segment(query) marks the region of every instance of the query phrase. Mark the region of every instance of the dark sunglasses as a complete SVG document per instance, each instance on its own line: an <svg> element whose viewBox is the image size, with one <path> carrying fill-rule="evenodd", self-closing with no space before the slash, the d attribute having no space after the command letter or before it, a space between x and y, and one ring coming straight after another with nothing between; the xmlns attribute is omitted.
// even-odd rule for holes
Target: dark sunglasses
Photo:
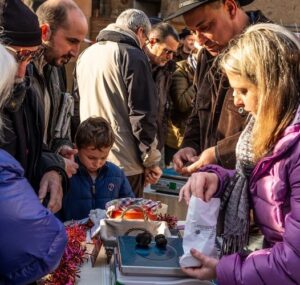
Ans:
<svg viewBox="0 0 300 285"><path fill-rule="evenodd" d="M173 51L166 48L164 48L163 51L163 53L167 55L171 55L175 56L176 55L176 51Z"/></svg>
<svg viewBox="0 0 300 285"><path fill-rule="evenodd" d="M9 46L5 46L6 49L14 54L15 56L16 61L19 62L28 61L36 59L43 55L45 48L42 46L37 49L38 50L33 51L25 49L23 49L17 50Z"/></svg>

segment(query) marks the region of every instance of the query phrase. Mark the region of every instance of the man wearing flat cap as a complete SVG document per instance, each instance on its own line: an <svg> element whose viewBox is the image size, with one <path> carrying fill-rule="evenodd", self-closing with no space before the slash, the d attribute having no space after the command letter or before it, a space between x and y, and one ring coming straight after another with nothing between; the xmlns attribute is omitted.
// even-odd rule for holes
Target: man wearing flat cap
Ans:
<svg viewBox="0 0 300 285"><path fill-rule="evenodd" d="M232 90L227 79L218 68L218 60L214 60L218 55L228 44L231 39L240 34L248 25L268 21L260 11L250 12L246 12L240 7L249 4L254 0L181 0L177 11L165 20L169 20L182 15L188 28L192 30L196 33L199 43L203 47L199 54L195 80L197 92L195 102L192 113L188 120L184 138L181 148L173 157L174 166L177 171L186 174L190 174L206 164L218 164L228 168L234 168L236 159L235 156L235 149L238 138L244 126L247 115L242 106L236 107L233 101ZM193 163L190 166L184 166L189 163Z"/></svg>

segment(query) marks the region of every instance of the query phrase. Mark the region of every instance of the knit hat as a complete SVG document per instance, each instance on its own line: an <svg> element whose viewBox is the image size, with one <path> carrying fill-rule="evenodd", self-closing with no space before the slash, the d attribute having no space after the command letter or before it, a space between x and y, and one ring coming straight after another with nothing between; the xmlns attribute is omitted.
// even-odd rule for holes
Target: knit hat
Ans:
<svg viewBox="0 0 300 285"><path fill-rule="evenodd" d="M3 44L18 46L23 46L27 47L40 45L42 43L41 36L41 31L38 20L37 16L20 0L0 0L0 42Z"/></svg>

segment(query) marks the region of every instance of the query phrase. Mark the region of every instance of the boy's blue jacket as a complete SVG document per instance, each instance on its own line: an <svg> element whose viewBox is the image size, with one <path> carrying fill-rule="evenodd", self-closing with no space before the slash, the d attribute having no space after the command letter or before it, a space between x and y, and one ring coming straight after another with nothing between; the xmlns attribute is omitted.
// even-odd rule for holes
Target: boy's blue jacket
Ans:
<svg viewBox="0 0 300 285"><path fill-rule="evenodd" d="M6 152L0 149L0 284L28 284L53 271L58 265L67 241L65 229L63 225L50 211L43 207L34 191L28 182L24 177L24 172L20 164Z"/></svg>
<svg viewBox="0 0 300 285"><path fill-rule="evenodd" d="M79 164L79 168L77 172L70 180L70 189L63 199L63 219L65 221L74 219L76 220L88 217L91 209L97 209L95 208L105 209L105 203L114 199L128 197L134 197L134 194L128 181L123 171L116 165L110 162L106 162L99 172L94 184L91 177L86 170L77 157L77 161Z"/></svg>

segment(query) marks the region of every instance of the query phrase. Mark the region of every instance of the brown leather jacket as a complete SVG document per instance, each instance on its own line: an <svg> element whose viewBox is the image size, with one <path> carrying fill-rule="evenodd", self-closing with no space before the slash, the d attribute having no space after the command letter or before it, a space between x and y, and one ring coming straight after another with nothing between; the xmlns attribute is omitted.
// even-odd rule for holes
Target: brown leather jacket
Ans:
<svg viewBox="0 0 300 285"><path fill-rule="evenodd" d="M188 120L184 138L181 148L188 147L194 148L199 155L204 150L215 145L216 156L218 164L227 168L234 168L236 160L235 153L235 149L238 138L245 125L247 114L242 108L238 108L234 105L232 93L233 92L226 77L221 72L218 67L218 58L214 58L203 48L199 54L196 75L196 82L197 92L192 113ZM249 16L251 24L268 21L259 10L254 12L246 12Z"/></svg>

